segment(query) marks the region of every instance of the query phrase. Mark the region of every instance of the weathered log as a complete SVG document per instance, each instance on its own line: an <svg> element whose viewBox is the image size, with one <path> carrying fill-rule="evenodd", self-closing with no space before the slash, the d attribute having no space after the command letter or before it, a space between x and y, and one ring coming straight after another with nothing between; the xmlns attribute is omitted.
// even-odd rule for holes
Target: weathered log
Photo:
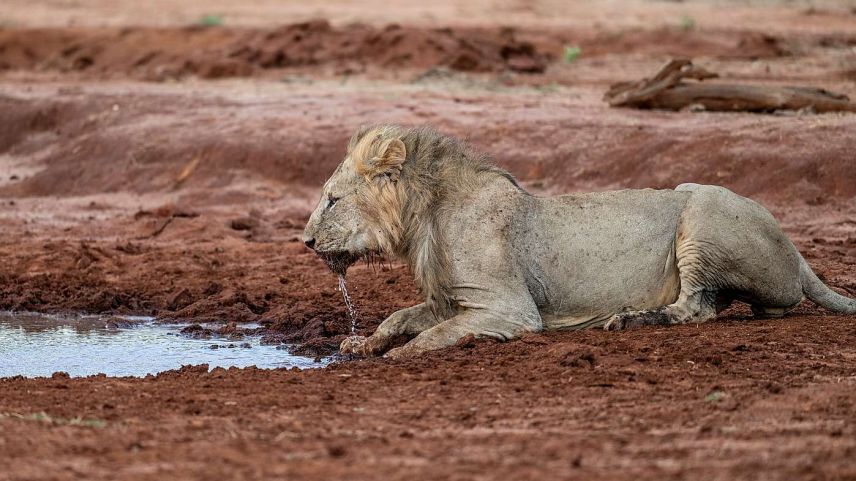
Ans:
<svg viewBox="0 0 856 481"><path fill-rule="evenodd" d="M856 103L849 101L847 96L830 92L823 89L807 87L788 87L711 83L702 83L703 80L717 77L717 75L694 65L688 60L681 59L668 62L654 77L636 82L626 82L613 85L603 98L612 106L645 109L681 110L686 108L713 111L734 111L767 112L779 110L811 110L817 112L834 112L839 111L856 112ZM684 82L688 78L699 82Z"/></svg>

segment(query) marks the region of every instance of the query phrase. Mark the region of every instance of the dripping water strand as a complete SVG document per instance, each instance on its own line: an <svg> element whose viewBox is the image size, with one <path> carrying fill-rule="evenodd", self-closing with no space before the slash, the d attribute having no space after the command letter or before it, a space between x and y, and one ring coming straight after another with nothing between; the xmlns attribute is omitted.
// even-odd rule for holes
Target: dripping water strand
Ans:
<svg viewBox="0 0 856 481"><path fill-rule="evenodd" d="M357 312L348 293L346 284L345 279L343 275L338 275L338 286L343 296L344 301L347 307L348 312L351 322L351 335L355 335L356 329Z"/></svg>

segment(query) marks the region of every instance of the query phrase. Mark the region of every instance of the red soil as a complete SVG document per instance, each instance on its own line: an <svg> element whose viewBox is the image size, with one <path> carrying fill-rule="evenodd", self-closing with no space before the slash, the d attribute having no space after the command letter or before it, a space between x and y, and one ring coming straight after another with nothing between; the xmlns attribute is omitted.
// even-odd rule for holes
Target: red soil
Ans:
<svg viewBox="0 0 856 481"><path fill-rule="evenodd" d="M364 75L399 78L412 72L441 67L467 72L503 72L541 73L561 56L564 45L580 46L589 58L618 53L626 54L686 56L700 55L718 58L751 59L780 57L791 53L784 41L774 36L750 31L686 31L673 28L605 32L588 30L456 27L432 28L418 27L353 25L335 28L324 19L272 28L185 27L180 29L142 27L69 29L65 28L0 29L0 70L23 69L75 73L84 78L127 77L161 81L192 76L211 78L257 76L267 71L308 71L315 75ZM819 36L801 35L799 44L815 45L823 41Z"/></svg>
<svg viewBox="0 0 856 481"><path fill-rule="evenodd" d="M854 479L856 446L853 358L856 335L852 319L805 313L780 321L733 321L665 329L644 329L616 334L597 331L535 335L505 344L478 343L449 349L406 362L372 361L346 363L322 370L299 372L282 371L185 369L148 379L84 379L0 380L3 411L18 413L48 412L55 422L2 418L0 456L9 461L3 479L189 479L286 477L290 479L556 479ZM67 419L104 420L104 427L69 426Z"/></svg>
<svg viewBox="0 0 856 481"><path fill-rule="evenodd" d="M746 19L722 28L727 11L709 14L717 28L699 29L522 25L504 29L492 17L482 25L395 26L315 22L279 27L143 27L13 28L0 34L0 141L0 309L151 314L167 320L262 322L270 342L289 341L312 355L332 352L349 329L345 309L333 275L298 240L323 181L341 159L348 134L361 124L375 122L427 123L469 139L538 194L631 187L671 187L686 181L722 184L769 206L813 267L836 289L856 296L856 172L853 154L856 115L663 113L610 109L599 100L609 83L650 74L670 54L700 58L725 76L761 83L808 83L853 95L850 23L838 14L836 31L817 33L794 20L770 35ZM740 305L707 325L606 332L545 333L502 344L468 340L453 348L407 361L364 360L308 372L186 369L147 379L5 379L0 386L0 479L208 479L213 478L508 479L851 479L856 478L856 317L831 315L807 302L785 320L757 321ZM395 264L349 270L348 283L360 312L359 333L369 334L386 315L420 300L406 267ZM560 60L564 44L582 45L583 56L571 65ZM765 6L774 18L799 18L792 11ZM651 7L636 5L638 15L652 16Z"/></svg>

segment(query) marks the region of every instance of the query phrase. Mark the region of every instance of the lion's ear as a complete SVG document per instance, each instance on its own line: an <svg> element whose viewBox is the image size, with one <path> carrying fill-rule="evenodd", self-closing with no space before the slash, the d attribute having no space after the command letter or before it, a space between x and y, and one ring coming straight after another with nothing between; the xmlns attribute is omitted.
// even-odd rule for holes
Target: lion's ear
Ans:
<svg viewBox="0 0 856 481"><path fill-rule="evenodd" d="M365 174L374 177L385 175L389 177L394 181L398 180L402 167L406 157L406 148L404 143L400 138L385 139L379 144L375 155L365 161Z"/></svg>

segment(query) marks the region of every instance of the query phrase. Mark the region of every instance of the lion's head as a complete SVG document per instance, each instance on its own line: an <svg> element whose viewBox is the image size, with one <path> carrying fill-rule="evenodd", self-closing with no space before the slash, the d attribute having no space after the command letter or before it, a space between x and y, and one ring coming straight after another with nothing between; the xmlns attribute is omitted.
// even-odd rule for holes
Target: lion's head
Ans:
<svg viewBox="0 0 856 481"><path fill-rule="evenodd" d="M355 134L349 143L346 156L323 187L320 201L305 227L303 239L307 246L315 250L335 273L344 274L348 267L361 258L383 253L393 253L401 236L400 214L403 192L397 185L408 152L401 137L404 133L403 129L391 125L364 129Z"/></svg>
<svg viewBox="0 0 856 481"><path fill-rule="evenodd" d="M516 185L510 174L491 165L483 155L470 149L465 143L427 127L404 127L393 124L361 128L350 140L345 157L323 188L320 202L310 218L304 232L304 242L321 256L333 271L343 275L349 266L361 258L384 253L407 263L433 312L441 319L451 314L451 266L443 228L443 217L453 215L468 194L479 188L486 178L502 177Z"/></svg>

